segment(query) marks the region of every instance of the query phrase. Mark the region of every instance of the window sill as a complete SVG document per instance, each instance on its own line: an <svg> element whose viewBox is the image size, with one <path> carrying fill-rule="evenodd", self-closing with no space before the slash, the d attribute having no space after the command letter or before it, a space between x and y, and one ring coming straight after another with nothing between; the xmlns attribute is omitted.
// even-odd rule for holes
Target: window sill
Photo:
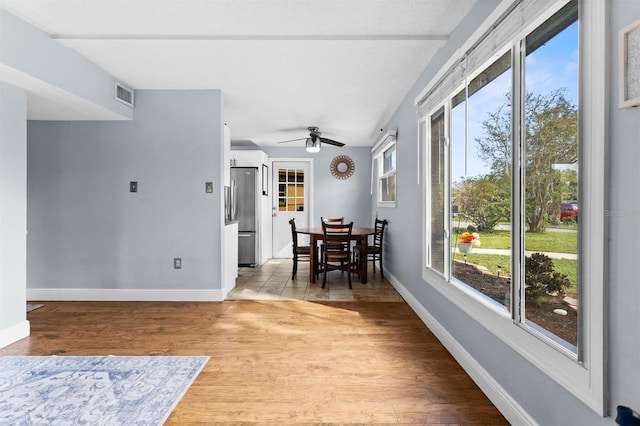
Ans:
<svg viewBox="0 0 640 426"><path fill-rule="evenodd" d="M388 208L396 208L396 202L378 202L377 207Z"/></svg>

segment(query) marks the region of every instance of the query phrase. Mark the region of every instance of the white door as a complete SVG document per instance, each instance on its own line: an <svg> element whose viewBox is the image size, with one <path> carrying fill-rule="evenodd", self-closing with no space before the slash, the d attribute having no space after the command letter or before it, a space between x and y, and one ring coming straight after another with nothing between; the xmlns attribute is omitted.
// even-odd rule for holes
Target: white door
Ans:
<svg viewBox="0 0 640 426"><path fill-rule="evenodd" d="M273 258L292 258L292 235L289 220L294 218L298 228L309 226L310 211L311 187L310 165L309 161L274 161L272 164L273 178L272 198L273 202L272 210L273 214ZM300 234L298 244L303 245L308 245L308 237Z"/></svg>

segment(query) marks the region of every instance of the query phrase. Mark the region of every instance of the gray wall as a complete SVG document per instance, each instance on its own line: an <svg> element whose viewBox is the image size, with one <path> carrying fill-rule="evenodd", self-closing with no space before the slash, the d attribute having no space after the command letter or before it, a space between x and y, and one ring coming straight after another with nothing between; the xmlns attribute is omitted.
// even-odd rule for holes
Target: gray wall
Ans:
<svg viewBox="0 0 640 426"><path fill-rule="evenodd" d="M222 165L222 96L220 91L137 91L136 96L135 120L126 122L48 122L30 121L28 125L28 284L29 288L152 289L221 289ZM214 181L214 194L205 194L205 181ZM182 257L182 270L173 270L173 257ZM138 193L129 193L129 181L138 181Z"/></svg>
<svg viewBox="0 0 640 426"><path fill-rule="evenodd" d="M341 148L322 146L320 153L310 154L304 148L294 147L264 147L263 149L270 157L285 158L314 158L314 216L312 220L312 225L320 226L320 217L344 217L349 221L353 221L355 226L371 226L372 222L370 209L371 205L370 185L371 175L371 151L370 147L356 148L343 147ZM354 174L348 179L340 180L333 177L330 171L330 163L337 155L347 155L353 160L355 165Z"/></svg>
<svg viewBox="0 0 640 426"><path fill-rule="evenodd" d="M19 89L0 82L0 252L0 343L10 336L2 336L4 331L26 320L25 302L26 298L26 256L27 170L26 93Z"/></svg>
<svg viewBox="0 0 640 426"><path fill-rule="evenodd" d="M616 0L611 2L611 28L608 47L611 53L610 91L612 98L609 113L611 131L609 141L610 157L608 163L610 171L610 183L608 190L610 205L609 276L607 281L609 292L610 363L609 367L611 388L610 389L612 408L619 404L633 407L636 411L640 411L640 333L638 329L640 310L640 278L638 278L638 268L640 264L640 251L636 247L636 242L640 241L640 200L637 194L640 180L640 108L617 109L618 84L617 33L619 29L640 19L640 2L633 0Z"/></svg>
<svg viewBox="0 0 640 426"><path fill-rule="evenodd" d="M37 79L38 86L44 83L53 85L57 91L63 90L78 97L79 106L88 101L94 107L110 111L115 119L128 119L132 117L131 109L114 99L114 78L89 60L76 52L52 40L50 35L38 29L0 8L0 63L19 73L20 77L17 81L27 85L32 78ZM14 74L4 70L6 78Z"/></svg>
<svg viewBox="0 0 640 426"><path fill-rule="evenodd" d="M402 242L402 250L390 250L386 258L386 270L397 278L421 304L529 414L540 425L582 424L587 425L612 424L616 406L623 403L640 411L640 334L638 330L638 302L640 298L640 287L637 276L637 266L640 262L640 252L635 247L640 237L640 202L636 194L640 177L637 164L640 159L640 108L622 110L617 108L617 31L640 17L640 2L628 0L614 0L610 2L611 14L608 44L611 54L611 62L610 149L611 184L608 189L611 209L621 214L611 218L609 276L605 284L610 292L609 319L610 332L609 339L610 406L613 417L602 418L545 375L423 281L421 274L421 244L422 187L417 185L416 143L417 137L416 118L413 101L444 63L488 15L498 2L493 0L478 3L452 35L449 41L438 53L435 59L425 70L388 123L387 128L398 128L397 161L398 179L397 209L386 209L386 215L390 222L386 239L395 248Z"/></svg>

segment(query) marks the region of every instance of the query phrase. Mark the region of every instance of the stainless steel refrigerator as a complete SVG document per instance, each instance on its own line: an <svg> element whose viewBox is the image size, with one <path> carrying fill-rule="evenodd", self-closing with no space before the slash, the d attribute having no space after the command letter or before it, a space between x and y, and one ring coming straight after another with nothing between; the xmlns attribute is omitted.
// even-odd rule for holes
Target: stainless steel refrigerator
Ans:
<svg viewBox="0 0 640 426"><path fill-rule="evenodd" d="M256 266L257 262L258 246L258 240L257 236L258 222L257 202L258 192L258 169L251 167L231 167L231 178L234 183L235 191L235 211L238 222L238 264L242 266Z"/></svg>

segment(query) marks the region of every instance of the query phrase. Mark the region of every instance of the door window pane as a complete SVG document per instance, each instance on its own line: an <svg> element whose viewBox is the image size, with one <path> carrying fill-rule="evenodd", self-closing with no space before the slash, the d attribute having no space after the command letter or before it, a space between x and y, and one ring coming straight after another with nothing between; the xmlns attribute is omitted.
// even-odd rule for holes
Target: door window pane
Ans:
<svg viewBox="0 0 640 426"><path fill-rule="evenodd" d="M278 211L304 211L304 193L305 189L304 184L304 171L299 169L279 169L278 172L279 187L278 194Z"/></svg>

